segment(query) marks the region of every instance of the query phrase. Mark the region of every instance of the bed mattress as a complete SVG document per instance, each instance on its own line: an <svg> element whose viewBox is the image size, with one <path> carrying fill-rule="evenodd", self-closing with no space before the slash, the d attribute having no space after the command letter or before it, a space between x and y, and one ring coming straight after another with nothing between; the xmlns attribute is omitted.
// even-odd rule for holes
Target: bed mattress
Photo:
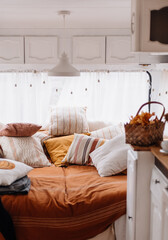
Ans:
<svg viewBox="0 0 168 240"><path fill-rule="evenodd" d="M31 187L29 193L26 195L4 195L1 199L4 207L8 211L12 218L16 233L17 240L30 240L35 239L46 240L51 240L55 239L62 240L83 240L93 237L102 232L112 223L126 212L126 185L127 179L126 175L119 175L108 177L100 177L94 166L79 166L73 165L66 168L56 167L55 166L33 169L28 175L31 181Z"/></svg>

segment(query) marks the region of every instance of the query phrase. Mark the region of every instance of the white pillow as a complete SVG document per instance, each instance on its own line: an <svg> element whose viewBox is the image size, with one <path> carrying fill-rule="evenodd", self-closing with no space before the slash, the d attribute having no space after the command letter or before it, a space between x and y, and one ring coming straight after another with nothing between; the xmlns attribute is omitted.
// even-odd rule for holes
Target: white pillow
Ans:
<svg viewBox="0 0 168 240"><path fill-rule="evenodd" d="M125 134L120 134L122 135L117 136L111 140L110 140L100 147L95 150L91 153L90 154L93 164L96 168L98 172L101 177L114 175L121 172L127 168L127 153L130 148L129 144L125 144Z"/></svg>
<svg viewBox="0 0 168 240"><path fill-rule="evenodd" d="M48 160L43 150L40 140L36 137L30 136L32 137L8 137L2 136L4 137L0 137L0 147L1 145L3 151L4 157L5 158L25 163L26 164L33 167L39 167L50 166L51 164Z"/></svg>
<svg viewBox="0 0 168 240"><path fill-rule="evenodd" d="M16 166L14 168L10 169L0 169L0 186L7 186L11 184L18 179L19 179L27 175L27 173L33 169L33 168L27 165L26 164L11 160L8 159L0 158L0 161L7 161L12 163Z"/></svg>
<svg viewBox="0 0 168 240"><path fill-rule="evenodd" d="M118 135L122 134L123 132L124 134L124 125L122 123L118 123L120 124L108 126L94 131L92 131L90 136L98 138L109 139L111 139Z"/></svg>
<svg viewBox="0 0 168 240"><path fill-rule="evenodd" d="M58 136L69 135L76 133L85 133L89 131L89 128L88 123L86 117L86 108L84 107L52 107L51 110L51 115L49 129L49 134L54 136Z"/></svg>

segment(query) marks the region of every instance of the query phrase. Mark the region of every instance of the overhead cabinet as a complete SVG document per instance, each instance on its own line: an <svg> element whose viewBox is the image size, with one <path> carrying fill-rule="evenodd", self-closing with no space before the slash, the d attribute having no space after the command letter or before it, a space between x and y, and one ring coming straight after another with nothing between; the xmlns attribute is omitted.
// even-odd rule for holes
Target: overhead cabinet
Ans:
<svg viewBox="0 0 168 240"><path fill-rule="evenodd" d="M118 64L133 63L137 63L139 60L138 55L131 53L131 41L130 36L108 36L106 42L107 40L106 51L106 63L109 64L115 63Z"/></svg>
<svg viewBox="0 0 168 240"><path fill-rule="evenodd" d="M105 36L101 37L74 37L73 40L73 63L82 64L88 64L92 63L97 64L104 64L105 62Z"/></svg>
<svg viewBox="0 0 168 240"><path fill-rule="evenodd" d="M168 0L132 0L132 10L131 23L132 45L132 50L134 51L149 52L153 52L168 53L168 30L167 32L168 26Z"/></svg>
<svg viewBox="0 0 168 240"><path fill-rule="evenodd" d="M32 36L30 37L25 37L25 63L31 63L29 64L36 63L44 63L49 64L56 63L57 59L58 61L57 44L57 37L43 37L39 36L39 37Z"/></svg>
<svg viewBox="0 0 168 240"><path fill-rule="evenodd" d="M7 63L14 64L20 64L24 63L24 38L22 37L0 37L0 63L3 64L9 64Z"/></svg>

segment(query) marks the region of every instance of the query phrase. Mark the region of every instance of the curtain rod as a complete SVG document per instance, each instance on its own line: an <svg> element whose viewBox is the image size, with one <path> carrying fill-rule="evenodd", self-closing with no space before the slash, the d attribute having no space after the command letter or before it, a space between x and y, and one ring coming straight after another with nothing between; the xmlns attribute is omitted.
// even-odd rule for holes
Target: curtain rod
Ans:
<svg viewBox="0 0 168 240"><path fill-rule="evenodd" d="M143 69L119 69L115 70L114 68L114 70L100 69L94 70L84 69L80 69L80 72L86 73L89 72L87 73L95 72L99 73L104 72L102 73L118 72L144 72L153 71L153 70ZM40 70L42 71L34 69L20 70L12 69L8 69L6 70L0 70L0 73L31 73L35 74L42 73L47 73L48 71L48 69ZM168 70L164 69L165 70L162 70L163 71L168 71ZM155 71L161 71L161 70L154 70Z"/></svg>
<svg viewBox="0 0 168 240"><path fill-rule="evenodd" d="M89 72L87 73L95 72L99 73L100 72L106 73L115 72L146 72L146 70L138 70L140 69L136 70L105 70L102 69L98 70L80 70L81 74L82 72L84 73ZM47 70L38 71L36 70L16 70L11 69L7 70L0 70L0 73L32 73L36 74L41 73L46 73L49 71Z"/></svg>

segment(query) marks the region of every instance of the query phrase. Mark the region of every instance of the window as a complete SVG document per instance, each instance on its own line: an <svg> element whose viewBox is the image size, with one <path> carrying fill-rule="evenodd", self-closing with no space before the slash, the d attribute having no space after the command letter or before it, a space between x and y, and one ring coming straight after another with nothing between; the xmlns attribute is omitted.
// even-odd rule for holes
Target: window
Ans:
<svg viewBox="0 0 168 240"><path fill-rule="evenodd" d="M97 120L116 123L128 121L131 115L135 115L138 109L144 102L148 101L148 89L149 91L148 75L144 72L85 72L78 78L62 78L49 79L46 73L0 73L0 109L1 113L0 118L0 122L6 123L13 122L32 122L40 124L44 124L49 116L49 109L51 105L66 106L87 106L87 116L88 120Z"/></svg>

